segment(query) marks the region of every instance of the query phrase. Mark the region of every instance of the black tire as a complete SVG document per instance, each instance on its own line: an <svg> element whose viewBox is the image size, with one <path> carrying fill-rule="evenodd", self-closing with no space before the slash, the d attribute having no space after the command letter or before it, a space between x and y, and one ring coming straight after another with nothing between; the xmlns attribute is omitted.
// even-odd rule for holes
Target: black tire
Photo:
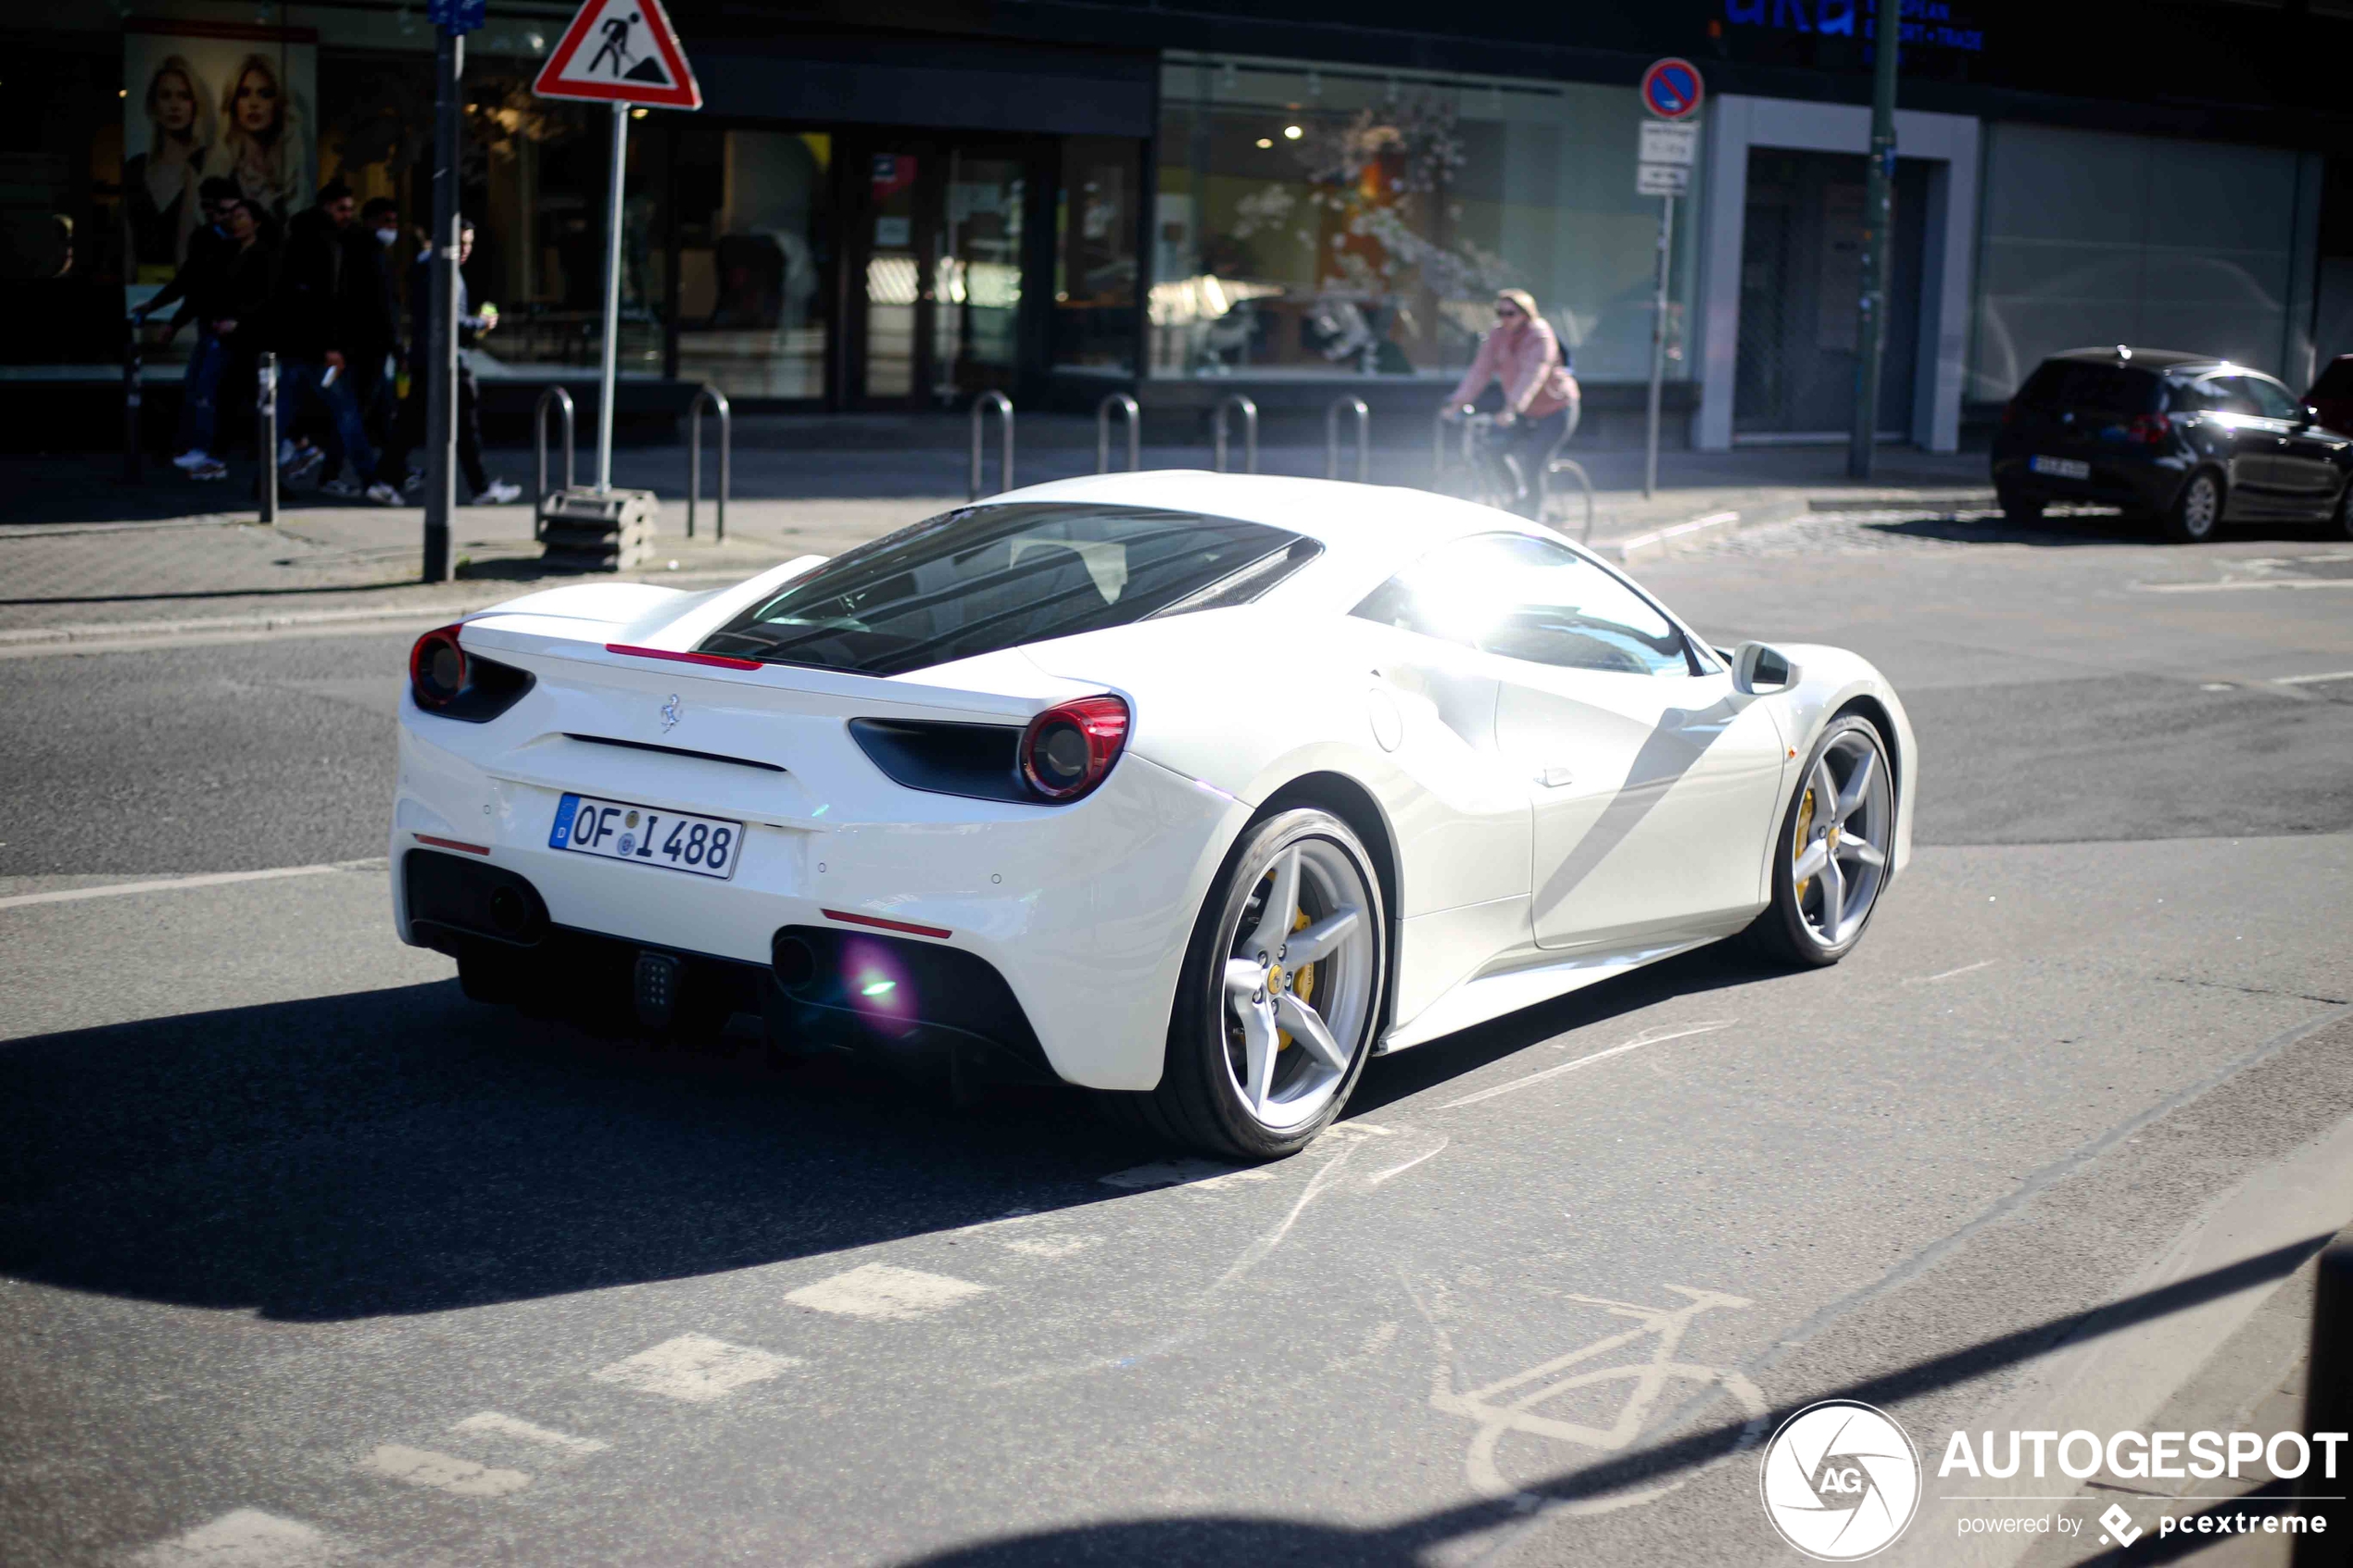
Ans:
<svg viewBox="0 0 2353 1568"><path fill-rule="evenodd" d="M1227 1160L1261 1161L1286 1157L1306 1147L1343 1109L1371 1055L1389 976L1386 913L1372 858L1345 822L1321 809L1300 808L1281 811L1246 829L1228 856L1195 922L1172 1011L1161 1082L1154 1090L1138 1093L1103 1093L1097 1098L1109 1119L1125 1129ZM1273 1129L1251 1111L1228 1068L1223 950L1277 852L1312 838L1333 846L1353 864L1371 928L1370 987L1353 1039L1338 1041L1350 1054L1349 1065L1319 1111L1300 1124Z"/></svg>
<svg viewBox="0 0 2353 1568"><path fill-rule="evenodd" d="M2353 482L2349 482L2338 500L2324 529L2326 536L2336 541L2353 541Z"/></svg>
<svg viewBox="0 0 2353 1568"><path fill-rule="evenodd" d="M1797 842L1808 822L1806 784L1827 752L1847 735L1859 734L1877 753L1879 768L1889 771L1890 754L1883 736L1872 723L1858 715L1846 714L1827 726L1811 749L1769 850L1772 866L1772 900L1743 935L1751 948L1770 960L1798 967L1824 967L1836 963L1852 952L1866 932L1893 869L1889 864L1871 890L1870 903L1852 931L1834 943L1824 942L1803 910L1804 891L1793 872ZM1885 773L1889 785L1885 851L1891 852L1897 802L1892 770Z"/></svg>
<svg viewBox="0 0 2353 1568"><path fill-rule="evenodd" d="M2195 544L2212 541L2220 529L2228 495L2221 475L2209 468L2195 470L2183 483L2171 505L2163 513L2160 520L2163 535L2171 542Z"/></svg>
<svg viewBox="0 0 2353 1568"><path fill-rule="evenodd" d="M2004 487L1997 491L1998 503L2005 520L2011 526L2024 528L2039 526L2043 520L2046 502L2043 497L2029 495L2012 488Z"/></svg>

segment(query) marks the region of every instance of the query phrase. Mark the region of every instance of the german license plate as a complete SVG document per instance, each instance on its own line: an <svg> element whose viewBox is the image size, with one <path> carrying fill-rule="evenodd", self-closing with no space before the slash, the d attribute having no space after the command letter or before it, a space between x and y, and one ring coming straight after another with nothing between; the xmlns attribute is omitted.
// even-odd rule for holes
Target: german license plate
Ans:
<svg viewBox="0 0 2353 1568"><path fill-rule="evenodd" d="M2031 471L2049 476L2080 481L2088 480L2091 471L2089 463L2082 460L2057 457L2037 455L2030 458Z"/></svg>
<svg viewBox="0 0 2353 1568"><path fill-rule="evenodd" d="M726 880L732 876L737 863L744 833L743 823L674 812L567 793L561 797L548 840L549 847Z"/></svg>

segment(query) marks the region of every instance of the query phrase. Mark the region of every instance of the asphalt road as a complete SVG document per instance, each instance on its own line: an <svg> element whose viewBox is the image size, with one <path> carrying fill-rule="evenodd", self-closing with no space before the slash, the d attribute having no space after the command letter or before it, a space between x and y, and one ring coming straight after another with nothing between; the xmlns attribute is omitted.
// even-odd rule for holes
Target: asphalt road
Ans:
<svg viewBox="0 0 2353 1568"><path fill-rule="evenodd" d="M380 856L402 637L304 638L8 660L1 688L0 948L0 1562L1792 1562L1756 1502L1756 1424L1831 1394L1881 1404L1927 1449L2001 1402L2104 1303L2151 1321L2181 1301L2129 1293L2221 1198L2353 1115L2353 628L2352 551L2287 538L2172 551L2100 531L2013 540L1988 527L1841 517L1750 536L1639 573L1711 634L1846 643L1875 658L1906 693L1922 746L1918 859L1846 964L1792 975L1713 949L1371 1065L1346 1123L1303 1157L1251 1172L1193 1167L1123 1141L1074 1097L1038 1092L955 1110L852 1071L600 1043L464 1001L446 960L393 941L382 866L27 903L137 879L333 864ZM1969 1510L1931 1486L1906 1548L1933 1562Z"/></svg>

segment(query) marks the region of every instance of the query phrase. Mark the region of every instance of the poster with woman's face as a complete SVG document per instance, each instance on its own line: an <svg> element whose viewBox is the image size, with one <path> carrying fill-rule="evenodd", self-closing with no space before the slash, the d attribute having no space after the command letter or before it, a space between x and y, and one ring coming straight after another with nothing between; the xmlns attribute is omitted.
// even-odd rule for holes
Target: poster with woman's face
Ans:
<svg viewBox="0 0 2353 1568"><path fill-rule="evenodd" d="M316 35L306 30L141 21L125 33L123 209L128 282L149 290L169 281L185 257L191 237L211 220L202 206L201 186L207 179L228 179L277 226L313 200L317 164L315 117Z"/></svg>

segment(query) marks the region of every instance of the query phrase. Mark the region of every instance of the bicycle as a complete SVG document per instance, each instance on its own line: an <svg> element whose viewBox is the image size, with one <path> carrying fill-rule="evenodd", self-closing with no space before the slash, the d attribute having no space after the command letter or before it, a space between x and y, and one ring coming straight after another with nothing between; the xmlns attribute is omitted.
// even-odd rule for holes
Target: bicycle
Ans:
<svg viewBox="0 0 2353 1568"><path fill-rule="evenodd" d="M1516 509L1518 492L1503 459L1504 427L1494 415L1462 408L1441 408L1433 423L1433 490L1505 511ZM1595 521L1595 496L1591 479L1580 463L1563 455L1581 419L1581 400L1570 402L1568 420L1561 436L1548 449L1535 477L1539 499L1536 520L1550 521L1555 498L1565 490L1564 480L1573 480L1584 497L1582 529L1575 535L1580 543L1589 542ZM1450 446L1455 449L1450 463Z"/></svg>

